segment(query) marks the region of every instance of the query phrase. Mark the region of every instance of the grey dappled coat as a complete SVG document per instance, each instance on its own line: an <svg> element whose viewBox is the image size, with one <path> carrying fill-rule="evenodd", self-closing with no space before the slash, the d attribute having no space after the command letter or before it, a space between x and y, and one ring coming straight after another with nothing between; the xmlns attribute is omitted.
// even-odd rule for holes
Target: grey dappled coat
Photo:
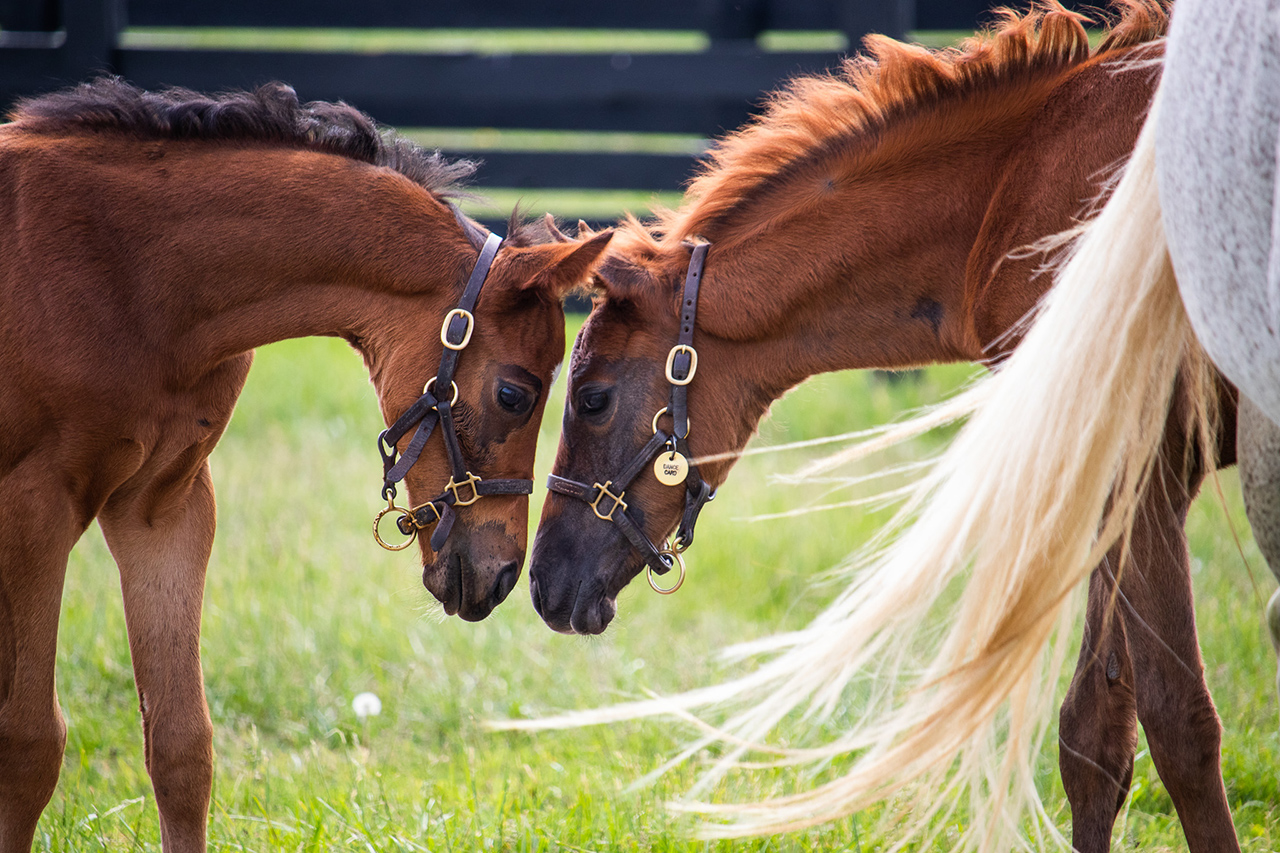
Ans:
<svg viewBox="0 0 1280 853"><path fill-rule="evenodd" d="M1219 369L1274 422L1280 423L1280 207L1276 195L1277 161L1280 151L1280 0L1180 0L1175 4L1162 85L1162 106L1157 120L1156 159L1161 202L1169 248L1182 297L1197 336Z"/></svg>

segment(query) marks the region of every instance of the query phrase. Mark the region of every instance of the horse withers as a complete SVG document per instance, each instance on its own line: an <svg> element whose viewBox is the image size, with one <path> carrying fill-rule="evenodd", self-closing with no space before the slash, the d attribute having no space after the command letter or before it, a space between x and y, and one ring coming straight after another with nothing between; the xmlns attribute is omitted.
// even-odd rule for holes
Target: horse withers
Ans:
<svg viewBox="0 0 1280 853"><path fill-rule="evenodd" d="M720 484L772 401L811 374L845 368L899 368L958 359L989 362L1008 354L1052 277L1038 274L1047 256L1024 249L1073 226L1133 147L1158 79L1166 10L1161 3L1125 0L1118 19L1095 51L1078 16L1048 3L956 51L938 52L872 37L869 58L851 60L840 74L796 79L755 122L719 142L680 210L661 213L655 226L625 223L595 277L601 296L574 346L562 440L529 567L535 609L552 628L563 632L600 633L615 615L617 593L643 570L668 589L705 498ZM1131 776L1140 719L1157 767L1185 824L1234 839L1219 763L1220 727L1201 671L1183 523L1207 460L1184 467L1185 425L1174 417L1168 435L1169 465L1139 515L1127 561L1118 546L1100 566L1075 680L1062 709L1060 765L1072 812L1074 845L1084 851L1105 851ZM679 456L694 464L665 484L663 463ZM1216 459L1227 465L1235 454L1228 437ZM1117 575L1127 610L1116 610Z"/></svg>
<svg viewBox="0 0 1280 853"><path fill-rule="evenodd" d="M460 214L448 198L473 165L447 162L377 128L366 116L343 104L302 103L282 84L214 98L180 90L150 94L109 78L19 104L0 133L0 550L0 852L29 850L36 824L56 785L66 734L53 682L59 605L69 550L96 517L120 569L132 660L142 709L147 767L154 783L165 850L203 850L212 774L211 723L203 693L199 638L204 577L214 534L214 495L207 459L227 424L258 345L305 335L343 336L363 356L388 425L415 408L421 441L407 428L393 450L380 442L389 465L388 487L402 477L415 506L393 514L405 533L447 533L420 541L424 583L450 614L481 620L509 593L521 568L526 541L528 481L547 392L563 351L562 294L588 274L610 238L537 244L533 227L517 227L495 253L487 232ZM485 482L515 483L494 492Z"/></svg>

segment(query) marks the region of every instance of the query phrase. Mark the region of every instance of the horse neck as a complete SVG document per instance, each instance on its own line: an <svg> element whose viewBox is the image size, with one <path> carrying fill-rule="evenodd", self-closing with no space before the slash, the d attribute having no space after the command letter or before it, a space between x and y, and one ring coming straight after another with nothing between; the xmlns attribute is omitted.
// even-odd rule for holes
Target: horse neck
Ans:
<svg viewBox="0 0 1280 853"><path fill-rule="evenodd" d="M1096 164L1070 163L1075 180L1054 182L1039 198L1035 233L1026 233L1000 213L1013 196L1034 212L1037 204L1034 192L1020 189L1025 174L1044 170L1053 146L1038 138L1037 117L1057 103L1076 104L1070 93L1107 71L1092 68L1057 81L958 107L930 122L914 137L912 125L888 129L853 171L811 169L793 180L818 190L782 186L774 195L805 200L785 217L757 203L740 211L741 220L703 231L712 244L702 291L698 325L716 338L743 344L740 355L758 375L760 394L771 399L814 373L851 368L901 369L930 363L986 359L992 331L975 327L975 313L988 308L975 302L974 289L989 286L989 273L974 269L1018 247L1071 225L1084 200L1096 195L1095 173L1124 156L1132 142L1132 129L1095 132ZM1005 275L984 298L1002 300L1014 321L1034 305L1047 280L1032 282L1027 275ZM1124 129L1142 109L1141 90L1151 85L1129 74L1134 103L1114 117L1103 117L1112 101L1096 96L1097 109L1071 118L1093 129L1108 122Z"/></svg>
<svg viewBox="0 0 1280 853"><path fill-rule="evenodd" d="M94 195L99 220L108 223L121 250L102 272L111 282L109 298L98 283L96 299L124 299L149 306L145 336L194 369L277 340L313 335L340 335L374 346L396 318L397 310L442 312L473 253L449 210L424 189L392 171L316 151L225 144L169 143L123 144L105 157L96 151L78 178ZM103 263L88 256L85 264Z"/></svg>
<svg viewBox="0 0 1280 853"><path fill-rule="evenodd" d="M908 169L864 183L824 209L723 247L713 239L699 307L699 326L712 335L744 344L742 355L758 365L763 386L774 396L815 373L851 368L897 368L980 357L965 310L965 266L980 229L994 183L994 168L974 151L974 156L952 153L945 161L922 158Z"/></svg>

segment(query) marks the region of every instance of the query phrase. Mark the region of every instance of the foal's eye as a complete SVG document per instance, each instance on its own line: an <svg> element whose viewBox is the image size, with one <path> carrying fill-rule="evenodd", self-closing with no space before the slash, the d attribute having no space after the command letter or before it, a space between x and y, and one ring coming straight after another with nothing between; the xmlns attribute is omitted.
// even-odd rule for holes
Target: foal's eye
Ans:
<svg viewBox="0 0 1280 853"><path fill-rule="evenodd" d="M591 415L596 414L604 410L607 406L609 402L609 392L602 390L596 390L583 393L579 397L579 413L583 415Z"/></svg>
<svg viewBox="0 0 1280 853"><path fill-rule="evenodd" d="M524 390L511 385L503 384L498 387L497 395L499 402L503 408L512 413L519 414L528 408L529 396Z"/></svg>

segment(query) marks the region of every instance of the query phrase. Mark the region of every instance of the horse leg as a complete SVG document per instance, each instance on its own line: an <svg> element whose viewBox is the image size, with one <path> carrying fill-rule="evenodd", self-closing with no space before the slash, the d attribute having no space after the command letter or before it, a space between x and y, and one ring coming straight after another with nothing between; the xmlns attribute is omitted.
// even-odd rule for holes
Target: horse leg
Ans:
<svg viewBox="0 0 1280 853"><path fill-rule="evenodd" d="M1237 443L1242 488L1247 513L1257 544L1272 571L1280 581L1280 428L1242 394L1239 400ZM1280 655L1280 589L1271 596L1267 611L1268 623L1274 648ZM1277 673L1277 690L1280 691L1280 667Z"/></svg>
<svg viewBox="0 0 1280 853"><path fill-rule="evenodd" d="M1137 741L1137 721L1133 673L1123 619L1114 605L1115 578L1111 568L1120 555L1116 547L1090 577L1085 626L1077 667L1060 712L1059 765L1064 788L1072 811L1072 846L1082 853L1103 853L1110 849L1112 827L1129 790Z"/></svg>
<svg viewBox="0 0 1280 853"><path fill-rule="evenodd" d="M21 465L0 481L0 853L29 853L39 818L57 784L66 737L66 726L57 699L54 680L58 623L68 554L85 526L71 500L51 487L51 474L45 465Z"/></svg>
<svg viewBox="0 0 1280 853"><path fill-rule="evenodd" d="M207 817L212 785L212 727L205 699L199 651L199 636L204 579L214 534L215 518L214 496L207 462L201 461L188 490L157 507L149 490L110 500L99 517L105 538L120 568L129 642L143 720L146 767L152 780L159 812L163 849L168 853L205 850Z"/></svg>
<svg viewBox="0 0 1280 853"><path fill-rule="evenodd" d="M1197 640L1189 557L1183 530L1191 496L1165 469L1157 473L1137 514L1131 540L1130 558L1121 575L1121 600L1135 680L1138 717L1146 734L1152 760L1177 810L1191 853L1239 850L1221 775L1221 725L1204 676L1204 668Z"/></svg>

